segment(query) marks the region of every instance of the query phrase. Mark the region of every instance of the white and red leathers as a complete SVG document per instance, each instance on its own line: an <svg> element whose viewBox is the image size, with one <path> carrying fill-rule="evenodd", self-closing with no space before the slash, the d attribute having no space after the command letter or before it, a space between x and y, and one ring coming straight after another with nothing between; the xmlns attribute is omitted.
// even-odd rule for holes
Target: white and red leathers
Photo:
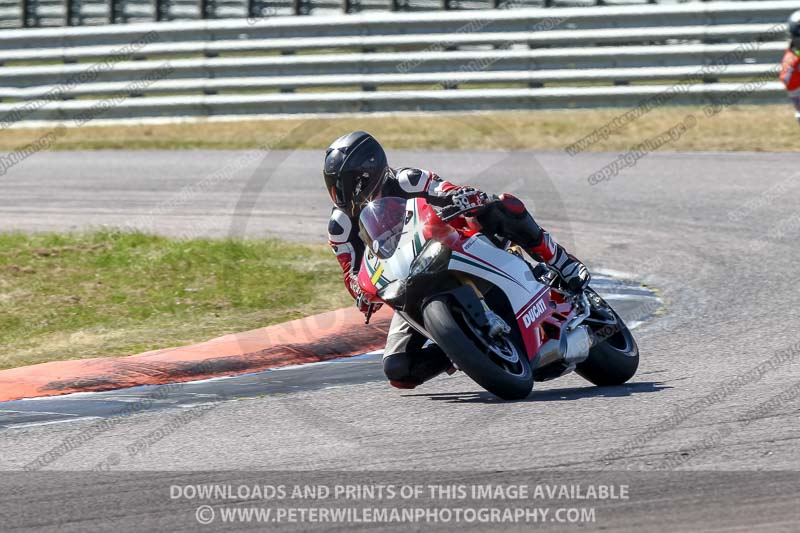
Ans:
<svg viewBox="0 0 800 533"><path fill-rule="evenodd" d="M350 216L340 208L334 207L328 224L329 242L343 270L345 284L348 290L356 300L360 297L356 274L360 265L365 246L358 236L358 218ZM434 174L426 170L404 168L394 172L394 176L389 178L376 196L395 196L403 198L424 197L432 204L441 207L446 207L452 203L449 197L461 187L442 180Z"/></svg>
<svg viewBox="0 0 800 533"><path fill-rule="evenodd" d="M800 69L800 57L796 51L790 47L784 54L782 62L782 67L780 75L780 79L785 85L789 97L793 102L796 111L795 115L798 121L800 121L800 72L797 71Z"/></svg>
<svg viewBox="0 0 800 533"><path fill-rule="evenodd" d="M538 226L521 201L507 193L491 199L485 194L471 187L462 187L443 180L431 171L413 168L403 168L393 171L373 197L425 198L430 204L439 207L455 206L460 210L474 206L478 207L491 200L499 200L491 204L497 208L488 209L468 222L463 216L450 223L458 227L468 224L478 224L484 232L501 236L521 246L532 256L553 266L571 286L578 288L587 285L589 277L586 267L569 254ZM450 361L437 346L431 345L423 348L426 339L410 327L397 313L391 325L384 354L384 370L392 385L401 388L412 388L450 368ZM342 268L345 285L364 313L370 305L364 298L356 280L365 247L358 235L358 216L351 217L342 209L334 206L329 223L329 242Z"/></svg>

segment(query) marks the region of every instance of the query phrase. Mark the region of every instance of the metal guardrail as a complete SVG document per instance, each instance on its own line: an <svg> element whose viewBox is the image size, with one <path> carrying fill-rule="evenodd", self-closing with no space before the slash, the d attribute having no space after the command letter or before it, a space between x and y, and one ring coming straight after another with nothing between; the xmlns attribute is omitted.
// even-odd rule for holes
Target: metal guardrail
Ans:
<svg viewBox="0 0 800 533"><path fill-rule="evenodd" d="M690 103L726 94L745 81L758 76L763 81L745 96L748 101L761 102L785 98L780 85L769 81L785 47L782 22L800 4L800 0L667 6L567 9L401 14L259 19L251 22L230 20L1 31L0 39L0 123L5 127L13 123L40 120L68 120L103 105L100 119L362 111L442 110L609 106L627 105L684 79L693 79L689 89L670 99L671 103ZM14 64L42 60L49 64Z"/></svg>
<svg viewBox="0 0 800 533"><path fill-rule="evenodd" d="M365 12L378 11L410 12L448 10L504 9L510 7L532 7L549 8L662 4L671 5L687 2L704 2L716 0L1 0L0 5L0 27L38 27L122 24L151 21L200 20L208 19Z"/></svg>
<svg viewBox="0 0 800 533"><path fill-rule="evenodd" d="M710 31L720 25L746 25L782 22L792 10L800 7L800 2L781 0L761 2L735 2L712 4L694 4L674 7L650 6L647 10L624 8L604 8L496 11L413 14L267 18L248 21L230 20L69 28L13 30L0 31L0 50L63 49L109 45L118 46L132 42L147 34L158 34L158 44L177 43L187 47L197 43L239 42L241 47L260 39L290 39L349 36L359 38L370 36L386 38L393 36L458 34L465 35L487 33L526 32L545 33L544 40L557 37L556 31L563 30L561 44L570 45L572 32L582 30L629 29L633 31L643 28L654 31L687 26L708 26ZM583 45L586 41L575 40L576 45Z"/></svg>
<svg viewBox="0 0 800 533"><path fill-rule="evenodd" d="M234 19L164 23L142 23L111 26L21 29L0 31L0 48L89 46L128 43L149 32L158 32L160 42L216 41L249 39L351 36L385 36L415 34L474 33L484 31L506 32L539 31L550 29L545 24L549 21L562 21L557 27L564 30L674 27L685 26L712 26L726 24L757 24L785 22L789 14L800 6L800 2L793 0L770 0L766 1L699 3L671 6L654 5L643 8L619 7L546 9L526 9L421 13L372 13L360 15L335 15L316 17L270 17L241 20Z"/></svg>
<svg viewBox="0 0 800 533"><path fill-rule="evenodd" d="M676 6L658 5L646 5L647 13L662 13L669 18L662 21L655 21L662 25L684 24L695 13L698 6L703 9L709 8L719 5L728 7L717 10L708 10L707 19L698 22L711 24L742 22L763 22L774 19L777 12L783 11L780 7L769 6L780 2L771 1L755 2L724 2L705 4L680 4ZM540 18L566 16L575 17L583 23L592 18L598 18L610 27L621 27L632 24L640 10L631 11L629 6L605 6L592 8L553 8L540 11ZM276 19L288 27L303 27L305 22L311 27L323 27L329 20L333 29L364 24L360 16L353 20L346 16L332 15L325 17L287 17L273 16L276 10L264 10L251 19ZM523 10L528 11L537 11L526 8L515 0L515 9L503 9L479 12L481 17L487 19L512 21L515 15ZM477 14L473 11L452 11L447 13L455 21L473 20ZM405 20L427 21L435 13L394 13L399 17L411 17ZM187 18L184 22L200 24L214 24L211 20L204 21L197 18ZM374 20L386 19L386 13L369 12ZM226 19L218 22L230 22L237 24L242 21ZM736 14L736 6L740 6L744 13ZM131 21L140 24L146 23L147 19ZM602 17L603 12L609 13L613 17ZM764 4L763 8L750 4ZM614 21L614 16L621 17L619 21ZM381 33L388 31L384 26ZM316 20L302 20L311 18Z"/></svg>
<svg viewBox="0 0 800 533"><path fill-rule="evenodd" d="M497 32L351 36L262 38L179 42L150 41L137 50L138 57L173 56L177 54L204 54L209 56L239 52L294 52L333 49L364 50L401 49L416 49L429 47L454 48L468 46L503 46L524 45L532 48L559 46L593 46L615 44L636 44L658 41L662 42L686 40L715 41L750 41L768 33L775 24L746 24L748 25L693 26L681 27L551 31L547 32ZM114 54L119 45L104 45L57 48L38 48L6 50L0 49L0 62L40 60L72 61L106 57Z"/></svg>
<svg viewBox="0 0 800 533"><path fill-rule="evenodd" d="M468 70L495 73L507 71L532 72L542 75L556 71L563 75L580 76L582 71L595 72L660 67L695 67L712 64L719 58L738 53L740 44L719 44L715 45L687 44L681 45L614 47L601 47L593 49L511 50L398 53L326 54L319 55L175 59L168 60L173 72L169 79L218 79L238 77L270 77L278 79L283 77L337 75L348 77L371 74L390 74L407 75L422 73L447 75ZM121 61L112 68L90 71L91 64L50 65L0 68L0 86L26 88L61 84L80 79L82 73L91 73L90 80L75 84L75 88L84 83L132 81L163 64L165 60ZM774 65L783 52L784 43L770 42L750 51L742 58L745 63ZM466 69L470 65L480 65L481 69ZM406 73L403 65L414 65ZM733 72L729 66L722 74Z"/></svg>
<svg viewBox="0 0 800 533"><path fill-rule="evenodd" d="M494 89L459 91L415 91L347 92L329 93L324 99L315 94L209 95L198 97L159 97L135 99L122 106L110 106L102 114L103 119L135 119L174 118L300 114L392 112L423 111L427 112L567 108L591 108L599 105L625 107L645 99L659 96L665 87L631 87L597 87L518 89ZM75 100L61 103L57 106L34 110L29 116L29 120L85 122L81 118L94 113L99 109L96 102ZM721 84L693 86L673 98L669 103L704 105L714 98L722 99L741 90L741 84ZM747 103L773 103L784 88L780 82L770 82L758 87L748 94ZM0 105L0 116L13 111L14 106Z"/></svg>
<svg viewBox="0 0 800 533"><path fill-rule="evenodd" d="M395 73L379 74L317 75L205 78L171 79L158 80L138 90L138 94L204 93L213 94L223 91L283 90L348 87L356 85L369 89L379 86L441 86L450 90L466 84L527 84L532 87L539 87L551 83L601 83L622 84L645 81L666 81L686 78L697 74L697 67L685 67L634 68L572 70L476 72L428 73L402 74ZM105 95L125 92L131 80L120 81L82 84L70 91L70 96L77 97ZM0 97L24 100L34 100L54 93L58 85L41 86L21 88L0 86ZM726 78L749 78L768 74L774 70L773 65L756 64L730 66L724 74ZM707 75L703 78L708 82L719 79L712 75Z"/></svg>

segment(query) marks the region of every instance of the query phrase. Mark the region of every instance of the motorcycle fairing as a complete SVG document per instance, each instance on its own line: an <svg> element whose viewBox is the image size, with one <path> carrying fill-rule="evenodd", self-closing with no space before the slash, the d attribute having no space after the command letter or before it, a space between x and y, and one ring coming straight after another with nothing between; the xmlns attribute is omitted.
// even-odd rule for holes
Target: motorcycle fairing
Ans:
<svg viewBox="0 0 800 533"><path fill-rule="evenodd" d="M457 230L441 221L434 209L422 198L407 200L407 213L402 234L395 253L387 259L382 260L368 250L364 256L358 278L361 288L372 298L378 299L377 292L392 281L407 278L411 262L420 252L427 241L434 238L452 249L452 255L448 267L449 271L459 271L488 281L504 293L510 304L529 357L532 361L548 337L542 327L545 322L551 324L554 338L559 339L561 328L573 312L570 304L552 299L550 288L536 280L528 263L521 258L497 247L486 235L468 230Z"/></svg>

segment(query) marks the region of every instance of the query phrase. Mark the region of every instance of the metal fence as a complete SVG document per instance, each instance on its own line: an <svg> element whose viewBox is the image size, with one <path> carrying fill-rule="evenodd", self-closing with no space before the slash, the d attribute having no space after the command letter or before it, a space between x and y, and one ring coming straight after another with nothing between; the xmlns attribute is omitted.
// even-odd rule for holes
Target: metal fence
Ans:
<svg viewBox="0 0 800 533"><path fill-rule="evenodd" d="M800 7L800 0L633 7L496 10L427 13L342 15L137 24L73 28L7 30L0 32L0 125L33 121L70 121L80 125L93 118L108 119L347 112L472 110L618 106L632 106L644 99L658 99L668 104L700 103L727 98L729 102L768 102L785 98L776 73L785 45L784 22L790 12Z"/></svg>
<svg viewBox="0 0 800 533"><path fill-rule="evenodd" d="M71 26L113 24L158 21L168 21L296 15L311 15L341 13L357 13L375 11L397 11L406 12L448 10L467 10L518 7L545 7L549 8L654 4L675 4L714 0L0 0L0 28Z"/></svg>

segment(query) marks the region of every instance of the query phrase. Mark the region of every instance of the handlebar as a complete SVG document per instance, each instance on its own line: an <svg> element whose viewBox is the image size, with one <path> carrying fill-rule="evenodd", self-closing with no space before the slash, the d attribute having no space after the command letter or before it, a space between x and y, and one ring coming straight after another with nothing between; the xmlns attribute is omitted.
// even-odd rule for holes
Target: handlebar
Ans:
<svg viewBox="0 0 800 533"><path fill-rule="evenodd" d="M464 209L459 209L454 206L448 206L442 209L440 217L443 222L448 222L460 216L470 213L472 214L469 216L475 216L487 208L492 205L492 201L481 206Z"/></svg>

